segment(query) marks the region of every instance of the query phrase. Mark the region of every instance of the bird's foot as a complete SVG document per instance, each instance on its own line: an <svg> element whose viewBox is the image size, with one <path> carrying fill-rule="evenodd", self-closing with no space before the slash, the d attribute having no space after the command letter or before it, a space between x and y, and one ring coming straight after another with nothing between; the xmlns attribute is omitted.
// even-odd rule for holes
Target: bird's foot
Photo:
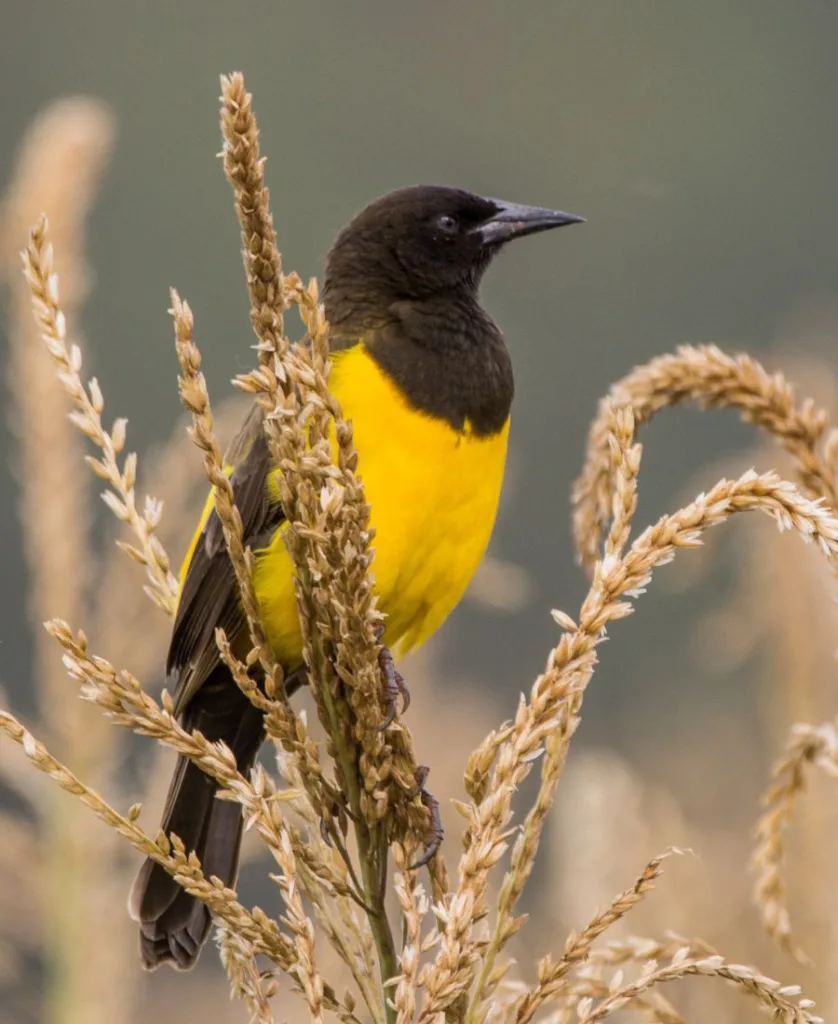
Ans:
<svg viewBox="0 0 838 1024"><path fill-rule="evenodd" d="M424 787L429 773L429 768L425 766L419 766L416 771L415 778L417 789L416 793L420 798L423 805L428 811L430 816L430 825L424 841L425 845L425 852L419 858L410 865L412 870L417 870L430 862L439 850L444 837L444 833L439 810L439 801Z"/></svg>
<svg viewBox="0 0 838 1024"><path fill-rule="evenodd" d="M402 713L406 712L410 703L410 693L401 674L396 670L391 651L386 645L382 645L379 654L379 663L382 675L382 698L385 710L385 717L378 729L387 730L394 720L397 712L398 701L401 700ZM439 801L424 787L429 773L429 767L419 766L414 774L416 789L413 796L418 796L430 815L430 824L424 840L425 848L424 854L411 865L411 870L417 870L430 862L440 848L444 835L439 809ZM385 629L381 627L377 634L377 640L381 642Z"/></svg>
<svg viewBox="0 0 838 1024"><path fill-rule="evenodd" d="M382 699L385 710L385 718L378 728L383 731L389 728L395 719L398 708L398 703L401 699L402 713L406 712L410 703L410 693L401 674L396 670L393 657L387 646L382 646L379 655L379 663L382 675ZM383 633L383 628L379 634L379 641Z"/></svg>

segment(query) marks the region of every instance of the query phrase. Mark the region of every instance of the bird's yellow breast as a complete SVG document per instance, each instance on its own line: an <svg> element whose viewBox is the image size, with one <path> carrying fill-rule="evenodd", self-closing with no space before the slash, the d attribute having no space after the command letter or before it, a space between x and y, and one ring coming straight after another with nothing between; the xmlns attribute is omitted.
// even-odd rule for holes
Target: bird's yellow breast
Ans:
<svg viewBox="0 0 838 1024"><path fill-rule="evenodd" d="M460 433L443 421L414 410L361 344L335 355L330 387L340 402L344 416L352 422L362 478L375 532L372 572L381 610L386 614L386 642L401 654L421 643L440 626L462 596L487 547L496 516L507 450L508 422L498 434L479 438L467 428ZM279 658L289 667L300 662L301 645L290 559L279 532L269 547L256 558L255 584L269 636Z"/></svg>

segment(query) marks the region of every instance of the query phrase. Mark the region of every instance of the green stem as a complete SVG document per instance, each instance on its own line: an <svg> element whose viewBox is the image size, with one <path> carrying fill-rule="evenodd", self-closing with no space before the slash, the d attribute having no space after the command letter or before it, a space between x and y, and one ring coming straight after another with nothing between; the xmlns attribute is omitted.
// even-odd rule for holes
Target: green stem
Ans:
<svg viewBox="0 0 838 1024"><path fill-rule="evenodd" d="M379 855L372 856L374 848L379 845L376 834L379 830L379 825L370 830L364 825L358 825L356 831L363 882L367 901L372 910L368 917L378 953L380 975L385 1014L388 1024L395 1024L396 1012L389 1002L384 984L398 974L398 966L395 945L384 905L384 893L381 879L384 862Z"/></svg>
<svg viewBox="0 0 838 1024"><path fill-rule="evenodd" d="M347 744L333 694L327 682L331 667L323 650L319 637L315 635L312 639L312 671L319 684L319 693L329 719L329 732L335 747L337 761L346 787L356 839L367 915L377 951L383 1008L387 1024L395 1024L396 1012L390 1004L384 984L398 973L396 949L384 902L383 872L387 863L386 836L379 836L380 825L369 826L362 812L357 770L357 761L351 743ZM298 566L302 594L309 595L310 589L307 567ZM313 614L308 621L314 622Z"/></svg>

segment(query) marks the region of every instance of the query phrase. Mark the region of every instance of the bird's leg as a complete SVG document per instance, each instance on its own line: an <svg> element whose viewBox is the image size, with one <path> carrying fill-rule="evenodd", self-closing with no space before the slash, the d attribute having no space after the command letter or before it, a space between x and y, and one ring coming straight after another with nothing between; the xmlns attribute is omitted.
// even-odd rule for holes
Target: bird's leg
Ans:
<svg viewBox="0 0 838 1024"><path fill-rule="evenodd" d="M424 787L429 773L429 767L419 766L415 773L416 790L413 795L418 796L430 815L430 824L425 841L425 851L419 859L411 865L411 869L416 870L428 864L436 854L442 842L444 835L439 809L439 801ZM382 645L379 654L379 662L383 679L383 702L386 710L385 721L378 727L382 730L389 728L395 718L398 698L402 700L402 714L408 709L410 702L410 693L400 673L396 670L391 652L386 645ZM380 643L385 632L382 625L377 631L377 639Z"/></svg>
<svg viewBox="0 0 838 1024"><path fill-rule="evenodd" d="M424 787L430 770L427 766L419 766L416 771L415 778L417 789L416 793L420 798L423 805L429 812L431 821L425 841L425 851L422 856L409 866L412 870L416 870L428 864L436 854L440 847L444 837L444 833L439 810L439 801Z"/></svg>
<svg viewBox="0 0 838 1024"><path fill-rule="evenodd" d="M379 654L379 665L381 669L383 681L382 698L385 709L385 718L378 728L382 731L388 729L393 722L397 712L397 702L401 698L402 706L402 713L406 712L410 703L410 693L401 674L396 669L392 655L387 645L382 645ZM377 638L380 643L384 633L384 627L380 626L377 632Z"/></svg>

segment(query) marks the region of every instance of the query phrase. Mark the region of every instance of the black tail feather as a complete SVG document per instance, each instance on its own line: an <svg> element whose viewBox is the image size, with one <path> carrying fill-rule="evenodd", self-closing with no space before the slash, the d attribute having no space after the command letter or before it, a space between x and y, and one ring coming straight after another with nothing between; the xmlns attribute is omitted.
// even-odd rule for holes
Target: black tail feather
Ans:
<svg viewBox="0 0 838 1024"><path fill-rule="evenodd" d="M238 803L215 800L217 784L186 758L180 756L171 785L161 827L167 834L174 833L183 841L187 851L194 851L200 859L205 877L217 876L226 886L234 886L237 877L243 822ZM133 885L129 901L130 915L139 922L141 955L145 967L152 970L166 961L183 970L193 967L211 927L210 913L206 905L192 897L161 867L149 859L144 862ZM253 766L264 735L262 715L240 691L225 669L219 667L191 700L184 713L183 726L188 730L199 730L208 740L225 742L233 751L240 772L246 775Z"/></svg>

